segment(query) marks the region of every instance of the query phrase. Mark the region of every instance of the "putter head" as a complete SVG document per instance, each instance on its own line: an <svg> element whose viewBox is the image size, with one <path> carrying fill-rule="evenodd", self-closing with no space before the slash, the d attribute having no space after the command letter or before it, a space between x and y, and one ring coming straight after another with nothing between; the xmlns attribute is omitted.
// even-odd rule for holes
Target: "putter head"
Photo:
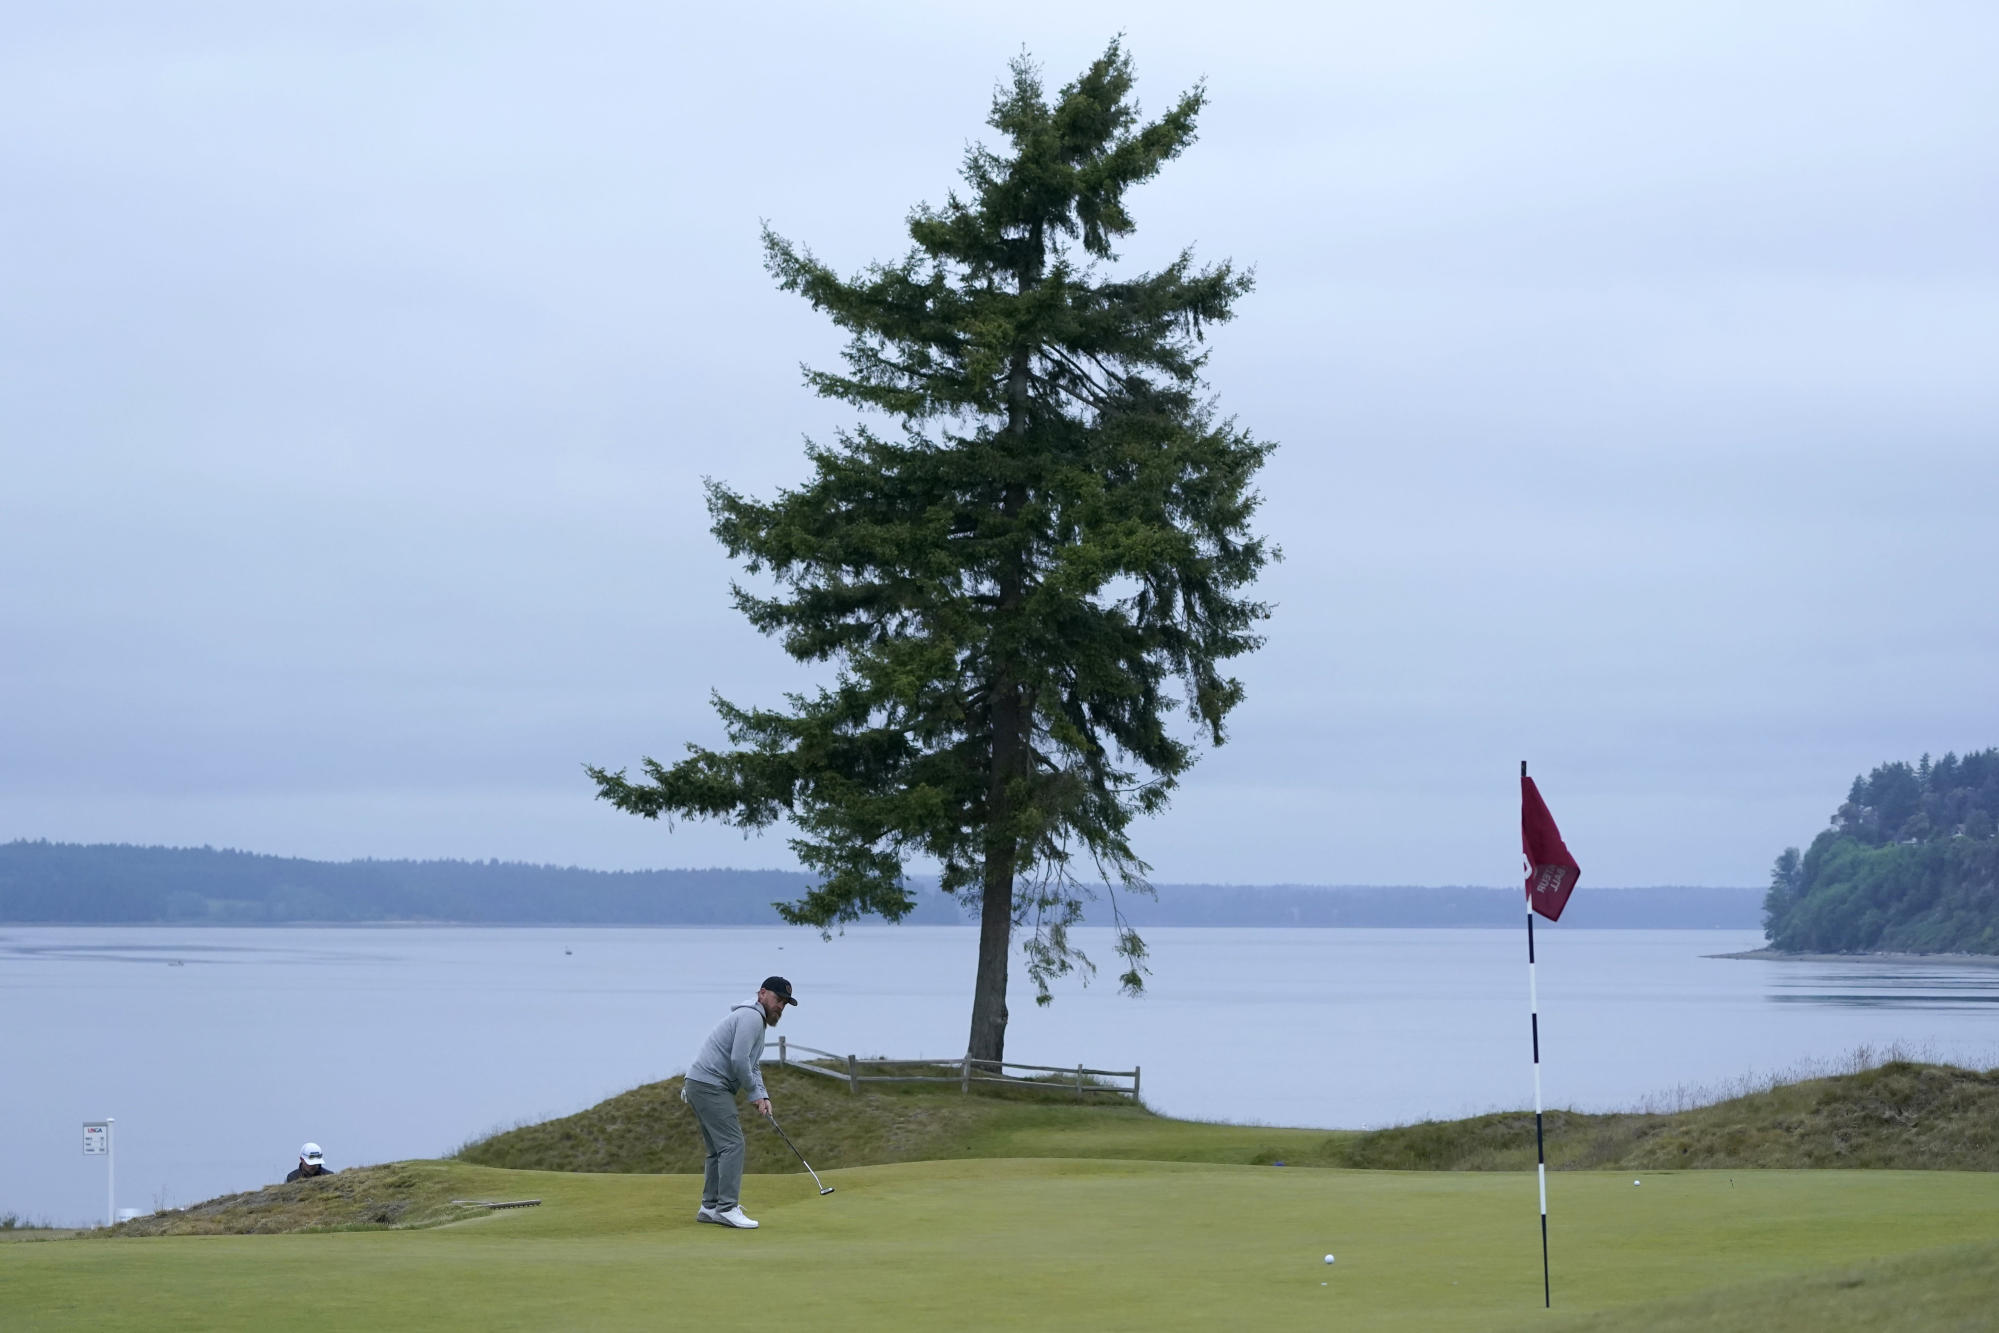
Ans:
<svg viewBox="0 0 1999 1333"><path fill-rule="evenodd" d="M819 1192L821 1196L829 1195L834 1192L834 1187L822 1187Z"/></svg>

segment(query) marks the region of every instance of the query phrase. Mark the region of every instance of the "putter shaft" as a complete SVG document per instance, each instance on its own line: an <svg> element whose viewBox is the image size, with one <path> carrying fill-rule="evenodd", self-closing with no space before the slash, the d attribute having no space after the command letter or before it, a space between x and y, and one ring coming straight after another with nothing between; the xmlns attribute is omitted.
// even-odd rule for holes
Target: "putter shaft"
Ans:
<svg viewBox="0 0 1999 1333"><path fill-rule="evenodd" d="M791 1149L814 1180L822 1197L834 1192L833 1188L824 1184L796 1146L775 1119L774 1115L766 1112L766 1118L787 1145Z"/></svg>

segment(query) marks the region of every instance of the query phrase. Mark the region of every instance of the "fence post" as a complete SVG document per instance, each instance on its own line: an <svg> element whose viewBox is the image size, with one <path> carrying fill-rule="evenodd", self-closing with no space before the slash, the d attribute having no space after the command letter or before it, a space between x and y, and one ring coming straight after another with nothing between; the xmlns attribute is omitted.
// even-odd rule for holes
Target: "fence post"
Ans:
<svg viewBox="0 0 1999 1333"><path fill-rule="evenodd" d="M1080 1102L1083 1098L1083 1065L1079 1063L1076 1072L1076 1096Z"/></svg>
<svg viewBox="0 0 1999 1333"><path fill-rule="evenodd" d="M969 1089L971 1060L968 1052L963 1059L961 1071L961 1094L968 1095Z"/></svg>
<svg viewBox="0 0 1999 1333"><path fill-rule="evenodd" d="M855 1055L851 1053L847 1057L850 1086L850 1092L854 1095L858 1096L858 1081L857 1060Z"/></svg>
<svg viewBox="0 0 1999 1333"><path fill-rule="evenodd" d="M780 1066L786 1065L787 1060L786 1037L782 1035L778 1038L779 1062Z"/></svg>
<svg viewBox="0 0 1999 1333"><path fill-rule="evenodd" d="M1134 1103L1138 1103L1140 1099L1140 1079L1141 1067L1135 1065L1132 1075L1133 1081L1132 1095Z"/></svg>

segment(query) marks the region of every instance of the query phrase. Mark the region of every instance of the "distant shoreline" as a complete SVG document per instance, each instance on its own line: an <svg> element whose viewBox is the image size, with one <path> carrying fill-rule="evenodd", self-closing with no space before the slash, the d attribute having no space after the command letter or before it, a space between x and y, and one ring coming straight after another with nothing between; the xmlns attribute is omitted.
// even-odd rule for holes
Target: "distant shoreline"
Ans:
<svg viewBox="0 0 1999 1333"><path fill-rule="evenodd" d="M1958 953L1863 952L1838 954L1785 952L1771 949L1760 949L1750 951L1707 955L1712 958L1767 961L1824 963L1845 962L1943 963L1984 967L1999 967L1999 955Z"/></svg>
<svg viewBox="0 0 1999 1333"><path fill-rule="evenodd" d="M802 872L695 869L612 872L489 861L317 861L213 849L64 844L19 840L0 844L0 921L9 924L244 926L367 924L493 926L777 926L775 904L804 898L816 881ZM1520 928L1524 906L1519 887L1234 885L1160 884L1157 895L1121 892L1091 900L1080 923L1093 926L1202 927ZM1756 929L1761 925L1763 891L1740 887L1659 885L1593 889L1573 917L1580 928ZM908 925L968 925L965 908L921 875L908 879Z"/></svg>

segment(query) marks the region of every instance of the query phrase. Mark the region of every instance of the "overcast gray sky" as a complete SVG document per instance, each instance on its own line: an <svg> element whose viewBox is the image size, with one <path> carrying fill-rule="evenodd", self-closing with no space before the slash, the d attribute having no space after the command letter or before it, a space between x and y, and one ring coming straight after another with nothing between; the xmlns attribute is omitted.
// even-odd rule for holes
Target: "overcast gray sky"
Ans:
<svg viewBox="0 0 1999 1333"><path fill-rule="evenodd" d="M912 4L769 4L692 12L651 3L142 4L17 6L0 50L0 836L224 845L307 856L499 856L607 867L794 864L781 838L647 824L596 804L579 769L719 740L708 690L762 702L805 677L727 607L731 567L705 529L703 474L761 493L802 475L801 443L846 419L800 387L799 362L833 360L832 330L761 271L759 218L847 270L902 251L906 210L944 196L1009 58L1025 45L1060 85L1124 30L1150 109L1205 76L1213 98L1197 147L1135 198L1134 266L1185 246L1257 267L1258 290L1212 341L1220 407L1281 447L1266 472L1263 525L1288 554L1263 587L1278 609L1228 746L1205 759L1139 841L1163 881L1501 883L1518 869L1516 763L1529 760L1591 882L1749 884L1822 825L1855 773L1886 760L1998 744L1999 88L1999 12L1984 4L1014 4L992 11Z"/></svg>

